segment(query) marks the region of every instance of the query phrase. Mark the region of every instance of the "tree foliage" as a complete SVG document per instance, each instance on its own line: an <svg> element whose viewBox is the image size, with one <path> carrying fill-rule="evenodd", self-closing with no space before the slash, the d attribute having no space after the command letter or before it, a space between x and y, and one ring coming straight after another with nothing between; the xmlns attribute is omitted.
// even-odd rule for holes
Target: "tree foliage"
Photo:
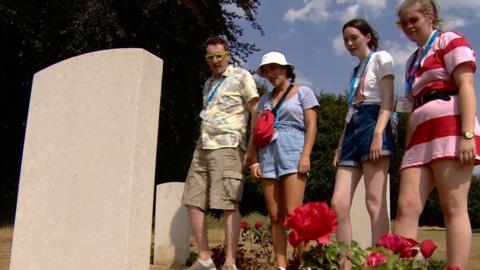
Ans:
<svg viewBox="0 0 480 270"><path fill-rule="evenodd" d="M2 112L0 120L3 140L1 148L3 156L0 165L0 207L0 220L11 219L17 191L23 141L32 78L34 73L57 62L80 54L103 49L137 47L144 48L164 60L164 70L156 178L158 182L184 179L193 151L194 141L198 134L199 120L197 116L201 108L201 86L210 73L203 58L204 52L202 45L206 38L216 35L224 35L230 44L235 61L243 60L256 49L255 45L240 41L244 30L235 21L240 17L236 13L225 10L223 6L228 5L243 11L244 17L255 30L263 31L254 18L259 4L259 0L61 0L0 0L0 82L1 88L0 105Z"/></svg>
<svg viewBox="0 0 480 270"><path fill-rule="evenodd" d="M317 135L311 157L311 170L306 189L306 200L311 201L325 201L329 202L333 193L336 170L333 166L333 162L334 152L338 145L338 142L344 127L347 105L345 97L322 93L318 98L319 106L317 117Z"/></svg>

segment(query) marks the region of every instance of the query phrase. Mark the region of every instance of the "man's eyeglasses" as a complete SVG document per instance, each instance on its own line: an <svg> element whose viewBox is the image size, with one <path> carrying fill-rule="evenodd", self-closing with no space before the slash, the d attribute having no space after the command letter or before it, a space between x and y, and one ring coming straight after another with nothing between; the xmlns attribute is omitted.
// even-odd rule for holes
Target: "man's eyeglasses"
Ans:
<svg viewBox="0 0 480 270"><path fill-rule="evenodd" d="M211 54L206 54L205 57L206 61L209 61L210 62L214 60L214 59L218 59L219 60L223 58L224 57L229 54L227 51L225 51L223 52Z"/></svg>

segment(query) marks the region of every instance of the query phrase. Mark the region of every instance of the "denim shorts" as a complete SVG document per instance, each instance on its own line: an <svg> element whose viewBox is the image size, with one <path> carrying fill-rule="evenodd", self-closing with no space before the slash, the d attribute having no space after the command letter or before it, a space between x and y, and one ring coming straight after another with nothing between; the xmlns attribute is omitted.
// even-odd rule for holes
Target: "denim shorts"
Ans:
<svg viewBox="0 0 480 270"><path fill-rule="evenodd" d="M355 105L356 111L352 116L349 123L346 124L340 159L338 165L341 166L361 166L361 164L369 159L370 147L380 108L380 105L367 105L362 104L358 105ZM389 121L384 131L383 135L382 156L388 156L393 154L394 144L394 138L391 126Z"/></svg>
<svg viewBox="0 0 480 270"><path fill-rule="evenodd" d="M280 122L277 128L277 138L265 147L260 149L259 150L259 161L262 175L260 176L263 178L274 179L278 179L282 176L292 173L297 173L299 160L303 150L305 133L304 132L303 127L299 127L291 122Z"/></svg>

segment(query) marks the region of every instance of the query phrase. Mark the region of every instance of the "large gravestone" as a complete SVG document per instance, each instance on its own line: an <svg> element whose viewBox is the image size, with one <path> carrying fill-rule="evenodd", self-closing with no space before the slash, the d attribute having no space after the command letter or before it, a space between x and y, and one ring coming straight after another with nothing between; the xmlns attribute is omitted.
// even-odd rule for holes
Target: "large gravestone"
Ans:
<svg viewBox="0 0 480 270"><path fill-rule="evenodd" d="M151 242L151 232L155 166L163 61L142 49L116 49L85 54L56 64L35 74L32 90L23 156L10 270L149 270Z"/></svg>
<svg viewBox="0 0 480 270"><path fill-rule="evenodd" d="M352 239L358 242L361 247L366 248L372 246L371 241L372 234L371 233L371 224L369 214L366 206L365 197L365 186L363 176L358 185L353 198L352 203L350 214L352 229ZM387 209L390 217L390 201L389 182L388 178L387 183L386 191Z"/></svg>
<svg viewBox="0 0 480 270"><path fill-rule="evenodd" d="M154 256L154 264L167 267L185 265L190 252L190 225L185 207L181 203L181 199L183 192L185 183L181 182L171 182L157 185L156 194L155 227Z"/></svg>

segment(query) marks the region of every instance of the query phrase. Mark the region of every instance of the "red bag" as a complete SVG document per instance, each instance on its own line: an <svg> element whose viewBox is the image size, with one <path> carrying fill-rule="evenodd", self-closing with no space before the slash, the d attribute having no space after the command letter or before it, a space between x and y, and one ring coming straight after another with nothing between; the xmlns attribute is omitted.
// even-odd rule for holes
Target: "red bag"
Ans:
<svg viewBox="0 0 480 270"><path fill-rule="evenodd" d="M266 109L259 115L256 121L253 136L253 141L257 148L262 148L269 144L272 138L274 132L274 128L275 116L271 110Z"/></svg>
<svg viewBox="0 0 480 270"><path fill-rule="evenodd" d="M253 132L253 142L257 148L263 148L269 144L273 136L275 127L274 128L275 122L275 118L276 112L281 104L284 100L290 91L294 87L291 83L278 102L272 110L266 109L259 115L255 123L255 126Z"/></svg>

